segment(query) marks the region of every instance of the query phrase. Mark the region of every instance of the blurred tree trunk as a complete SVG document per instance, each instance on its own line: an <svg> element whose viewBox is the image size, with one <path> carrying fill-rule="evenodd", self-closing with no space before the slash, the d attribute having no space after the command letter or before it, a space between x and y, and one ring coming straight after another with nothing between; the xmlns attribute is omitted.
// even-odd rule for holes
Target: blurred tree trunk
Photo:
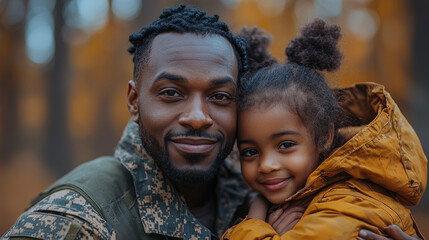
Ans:
<svg viewBox="0 0 429 240"><path fill-rule="evenodd" d="M3 29L0 30L5 33L2 37L1 45L2 51L1 49L0 66L0 134L0 161L6 161L14 150L16 146L18 132L17 127L18 122L17 113L18 88L16 79L16 66L10 58L15 55L15 50L21 45L19 41L22 37L22 33L19 31L6 31Z"/></svg>
<svg viewBox="0 0 429 240"><path fill-rule="evenodd" d="M54 29L55 53L49 69L48 89L48 105L47 130L47 137L45 149L45 160L48 166L58 175L62 175L71 168L71 153L69 144L68 123L68 86L69 82L68 61L68 50L67 45L63 38L62 31L65 22L63 14L66 0L56 1L54 12L54 21L55 25Z"/></svg>
<svg viewBox="0 0 429 240"><path fill-rule="evenodd" d="M428 125L429 121L429 109L428 105L429 101L429 70L428 66L429 62L429 16L427 12L429 8L429 1L419 0L415 0L410 3L412 8L414 19L414 33L413 52L414 60L412 64L413 68L413 81L411 87L413 92L410 97L412 104L412 111L415 117L410 120L420 138L424 150L427 156L429 153L429 129ZM423 206L429 204L429 194L426 189L425 197L423 197L422 202L418 205Z"/></svg>
<svg viewBox="0 0 429 240"><path fill-rule="evenodd" d="M18 109L19 86L18 77L20 62L22 62L23 55L21 55L24 38L23 33L23 22L20 22L11 26L6 25L2 22L0 25L0 32L1 36L0 41L0 162L8 160L17 148L19 135L18 124ZM0 15L2 19L4 18L5 10ZM8 2L2 2L3 6L7 6Z"/></svg>

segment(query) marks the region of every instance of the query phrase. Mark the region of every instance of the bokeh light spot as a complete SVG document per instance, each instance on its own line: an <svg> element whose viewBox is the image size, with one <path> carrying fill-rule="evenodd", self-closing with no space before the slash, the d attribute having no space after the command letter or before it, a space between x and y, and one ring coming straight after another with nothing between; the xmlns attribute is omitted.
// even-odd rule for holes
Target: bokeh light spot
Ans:
<svg viewBox="0 0 429 240"><path fill-rule="evenodd" d="M25 15L25 6L22 0L13 0L15 1L10 1L8 2L6 11L3 17L4 22L10 25L12 25L16 24L20 22L24 19Z"/></svg>
<svg viewBox="0 0 429 240"><path fill-rule="evenodd" d="M314 5L315 11L316 16L322 18L330 18L335 17L341 14L342 8L342 0L316 0Z"/></svg>
<svg viewBox="0 0 429 240"><path fill-rule="evenodd" d="M279 15L284 11L286 4L286 0L257 0L258 5L260 10L267 16L274 17Z"/></svg>
<svg viewBox="0 0 429 240"><path fill-rule="evenodd" d="M112 0L112 9L114 14L117 18L125 20L129 20L135 18L138 14L142 6L141 5L141 1L139 0Z"/></svg>
<svg viewBox="0 0 429 240"><path fill-rule="evenodd" d="M54 54L55 48L54 36L53 31L53 21L51 12L45 8L39 8L35 13L28 17L27 22L25 29L25 34L26 50L27 54L31 61L39 64L43 64L49 62L52 58Z"/></svg>
<svg viewBox="0 0 429 240"><path fill-rule="evenodd" d="M359 10L354 10L350 12L347 18L347 25L350 31L358 38L362 40L368 40L374 36L378 29L379 25L378 16L376 13L372 12L367 9L357 9Z"/></svg>
<svg viewBox="0 0 429 240"><path fill-rule="evenodd" d="M240 4L242 0L221 0L220 2L226 7L230 9L234 9Z"/></svg>
<svg viewBox="0 0 429 240"><path fill-rule="evenodd" d="M66 23L69 27L83 29L83 30L94 31L101 29L106 23L108 18L109 6L109 2L106 0L71 0L67 5L65 11L65 17Z"/></svg>

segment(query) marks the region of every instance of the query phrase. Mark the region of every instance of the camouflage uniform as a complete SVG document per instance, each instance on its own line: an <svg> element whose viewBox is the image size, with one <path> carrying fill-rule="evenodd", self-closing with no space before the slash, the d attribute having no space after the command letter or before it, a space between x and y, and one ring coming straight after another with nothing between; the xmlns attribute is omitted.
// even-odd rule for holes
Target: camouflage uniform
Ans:
<svg viewBox="0 0 429 240"><path fill-rule="evenodd" d="M123 166L130 172L133 179L138 207L142 226L149 239L168 239L172 238L195 239L208 239L219 236L230 226L233 220L235 209L242 204L247 191L240 174L227 159L221 167L218 175L216 188L217 208L216 233L211 233L209 229L199 223L186 206L184 198L164 176L160 169L142 147L137 125L131 120L126 128L115 152L115 157L119 158ZM15 237L25 237L43 239L116 239L116 232L108 223L84 197L71 190L61 190L50 195L22 214L16 222L1 239L7 239Z"/></svg>

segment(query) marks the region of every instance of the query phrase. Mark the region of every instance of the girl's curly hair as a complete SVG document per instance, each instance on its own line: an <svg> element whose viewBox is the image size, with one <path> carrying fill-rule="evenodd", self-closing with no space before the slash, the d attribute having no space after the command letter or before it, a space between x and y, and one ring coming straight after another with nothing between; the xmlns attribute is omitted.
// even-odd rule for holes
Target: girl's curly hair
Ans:
<svg viewBox="0 0 429 240"><path fill-rule="evenodd" d="M313 137L316 144L324 150L321 155L322 160L331 149L324 149L326 139L333 125L335 130L342 126L340 119L341 109L331 89L328 85L322 71L333 71L339 68L343 56L338 47L338 41L341 36L340 26L330 25L319 18L302 28L302 34L291 41L285 51L289 61L283 64L274 64L267 55L258 55L259 58L267 59L266 66L261 68L240 84L238 95L238 113L256 107L266 109L280 103L298 115Z"/></svg>

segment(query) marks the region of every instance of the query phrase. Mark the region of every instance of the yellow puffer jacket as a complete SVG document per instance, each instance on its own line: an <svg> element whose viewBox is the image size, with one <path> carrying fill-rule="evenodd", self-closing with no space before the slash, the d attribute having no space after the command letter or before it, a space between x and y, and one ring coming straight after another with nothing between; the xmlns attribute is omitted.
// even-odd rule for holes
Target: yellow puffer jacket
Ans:
<svg viewBox="0 0 429 240"><path fill-rule="evenodd" d="M409 235L417 235L423 239L410 213L403 205L417 205L426 187L427 173L427 161L416 133L404 117L391 97L385 90L383 86L373 83L366 83L347 88L335 90L336 94L341 94L341 106L347 111L362 119L367 125L360 127L352 127L342 130L342 134L351 136L346 143L336 150L308 177L305 187L285 201L294 204L307 206L305 213L295 227L284 235L279 236L270 225L260 220L247 218L239 224L228 230L224 235L223 239L356 239L360 229L367 229L383 235L383 228L391 224L396 224Z"/></svg>

